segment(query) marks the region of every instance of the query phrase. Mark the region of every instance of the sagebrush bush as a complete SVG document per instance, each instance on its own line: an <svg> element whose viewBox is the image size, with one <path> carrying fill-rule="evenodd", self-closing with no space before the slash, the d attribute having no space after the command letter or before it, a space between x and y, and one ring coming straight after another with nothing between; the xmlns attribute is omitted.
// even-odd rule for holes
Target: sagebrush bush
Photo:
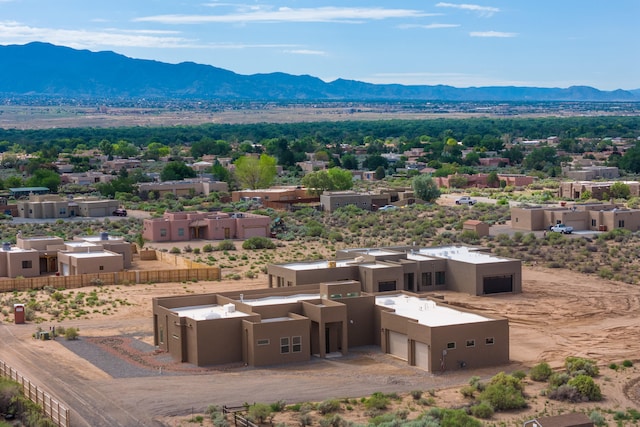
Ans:
<svg viewBox="0 0 640 427"><path fill-rule="evenodd" d="M545 362L542 362L532 367L529 373L529 377L535 381L542 382L547 381L553 372L549 364Z"/></svg>
<svg viewBox="0 0 640 427"><path fill-rule="evenodd" d="M475 405L470 408L471 413L474 417L484 419L488 419L492 417L494 413L494 409L488 402L482 402L476 405Z"/></svg>
<svg viewBox="0 0 640 427"><path fill-rule="evenodd" d="M244 249L250 250L261 249L275 249L276 245L271 239L264 237L251 237L243 242L242 247Z"/></svg>
<svg viewBox="0 0 640 427"><path fill-rule="evenodd" d="M317 406L317 409L320 414L325 415L331 413L337 412L339 411L341 406L339 401L335 399L330 399L319 403Z"/></svg>

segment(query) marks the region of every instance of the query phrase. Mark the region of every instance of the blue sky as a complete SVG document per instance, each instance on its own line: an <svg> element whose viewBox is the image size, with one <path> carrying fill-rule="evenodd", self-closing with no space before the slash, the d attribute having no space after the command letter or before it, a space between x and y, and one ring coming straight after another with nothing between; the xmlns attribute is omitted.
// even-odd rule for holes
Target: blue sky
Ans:
<svg viewBox="0 0 640 427"><path fill-rule="evenodd" d="M640 88L640 0L492 0L473 2L399 0L383 1L270 0L266 1L118 0L0 0L0 44L22 44L39 41L94 51L110 50L131 57L173 63L188 61L216 66L241 74L281 72L297 75L307 74L329 81L340 78L376 83L422 84L446 84L458 87L507 85L553 87L588 85L604 90Z"/></svg>

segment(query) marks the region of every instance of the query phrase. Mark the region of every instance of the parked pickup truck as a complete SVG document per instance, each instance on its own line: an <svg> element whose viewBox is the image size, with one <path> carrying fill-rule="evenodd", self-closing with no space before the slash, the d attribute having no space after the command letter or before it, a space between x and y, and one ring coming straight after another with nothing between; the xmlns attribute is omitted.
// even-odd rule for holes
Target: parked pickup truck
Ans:
<svg viewBox="0 0 640 427"><path fill-rule="evenodd" d="M550 231L557 232L565 234L571 234L573 231L573 227L565 225L566 224L557 224L555 225L550 227Z"/></svg>
<svg viewBox="0 0 640 427"><path fill-rule="evenodd" d="M456 205L475 205L477 202L477 200L470 198L472 197L467 196L463 196L455 201Z"/></svg>

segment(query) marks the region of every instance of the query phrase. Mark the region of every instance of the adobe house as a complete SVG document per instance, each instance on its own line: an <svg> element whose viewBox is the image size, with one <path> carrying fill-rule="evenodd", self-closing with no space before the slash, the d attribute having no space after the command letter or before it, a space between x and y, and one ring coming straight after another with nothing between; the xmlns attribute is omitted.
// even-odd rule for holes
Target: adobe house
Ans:
<svg viewBox="0 0 640 427"><path fill-rule="evenodd" d="M213 181L208 178L195 178L173 181L141 183L138 186L138 194L147 194L152 191L160 198L167 194L172 194L176 196L187 196L191 194L197 194L208 195L214 192L228 192L228 183L220 181Z"/></svg>
<svg viewBox="0 0 640 427"><path fill-rule="evenodd" d="M369 345L379 346L382 351L430 372L500 365L509 362L509 336L507 319L487 316L453 307L422 295L405 292L370 294L361 291L360 283L350 280L286 288L239 291L215 294L157 297L153 299L154 329L154 344L178 361L192 363L198 366L237 363L260 366L308 361L312 358L336 354L347 354L350 348Z"/></svg>
<svg viewBox="0 0 640 427"><path fill-rule="evenodd" d="M258 202L267 208L280 209L289 209L293 204L304 203L317 203L320 197L314 197L308 194L307 189L297 186L284 186L282 187L274 187L266 189L244 190L234 191L231 193L232 201L236 202L244 200Z"/></svg>
<svg viewBox="0 0 640 427"><path fill-rule="evenodd" d="M594 427L594 424L586 414L576 412L555 416L539 417L535 419L524 422L524 427Z"/></svg>
<svg viewBox="0 0 640 427"><path fill-rule="evenodd" d="M477 220L468 220L463 223L462 229L472 231L476 233L479 237L488 236L490 227L487 223Z"/></svg>
<svg viewBox="0 0 640 427"><path fill-rule="evenodd" d="M115 200L92 198L67 199L57 195L32 195L26 200L18 200L16 204L19 216L25 218L68 218L77 216L92 217L99 217L110 216L113 211L119 207L119 202Z"/></svg>
<svg viewBox="0 0 640 427"><path fill-rule="evenodd" d="M584 204L573 204L562 207L511 207L511 228L532 231L548 229L552 225L563 223L577 230L604 231L622 228L632 231L640 231L640 209L628 209L614 204L602 203L588 203Z"/></svg>
<svg viewBox="0 0 640 427"><path fill-rule="evenodd" d="M372 293L391 291L428 292L443 290L450 290L476 295L508 292L520 294L522 283L521 261L492 255L477 247L458 246L427 248L415 246L401 246L397 247L347 249L337 251L335 260L319 260L267 265L269 287L292 287L321 282L330 282L342 280L354 280L361 283L362 291Z"/></svg>
<svg viewBox="0 0 640 427"><path fill-rule="evenodd" d="M194 239L216 240L229 239L246 239L252 237L266 237L270 236L271 219L267 216L241 212L231 214L222 212L167 212L160 218L144 219L142 237L149 241L154 242L188 241Z"/></svg>
<svg viewBox="0 0 640 427"><path fill-rule="evenodd" d="M35 277L40 275L40 264L39 251L32 249L25 249L13 247L8 242L1 245L0 252L0 277L8 277L12 278L23 277Z"/></svg>
<svg viewBox="0 0 640 427"><path fill-rule="evenodd" d="M322 209L327 212L332 212L341 207L349 205L354 205L361 209L369 211L373 210L373 206L383 206L389 204L391 199L391 194L361 193L349 190L345 191L325 191L320 197L320 201Z"/></svg>
<svg viewBox="0 0 640 427"><path fill-rule="evenodd" d="M66 249L58 252L58 271L64 276L85 274L123 271L124 267L123 259L122 255L109 251L105 250L102 246L93 244L89 242L76 241L65 243Z"/></svg>

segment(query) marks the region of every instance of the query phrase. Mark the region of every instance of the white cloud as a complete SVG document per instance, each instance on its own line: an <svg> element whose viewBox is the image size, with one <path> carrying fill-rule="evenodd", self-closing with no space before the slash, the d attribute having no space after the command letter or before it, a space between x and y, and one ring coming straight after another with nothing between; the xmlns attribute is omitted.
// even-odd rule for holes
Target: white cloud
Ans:
<svg viewBox="0 0 640 427"><path fill-rule="evenodd" d="M326 56L326 52L317 50L301 49L297 49L293 50L285 50L284 53L294 54L301 55L309 55Z"/></svg>
<svg viewBox="0 0 640 427"><path fill-rule="evenodd" d="M410 29L414 28L427 29L436 29L453 28L460 27L460 25L458 24L446 24L434 23L432 24L427 24L423 25L417 24L407 24L399 25L398 28L403 29Z"/></svg>
<svg viewBox="0 0 640 427"><path fill-rule="evenodd" d="M328 22L351 23L361 23L368 20L379 20L397 18L412 18L436 15L410 9L360 8L347 8L331 7L294 9L283 7L276 10L254 10L244 13L238 13L214 15L161 15L136 18L135 22L153 22L167 24L191 24L214 23L232 23L265 22L271 23L280 22Z"/></svg>
<svg viewBox="0 0 640 427"><path fill-rule="evenodd" d="M441 2L436 4L436 7L441 7L454 8L462 10L475 12L484 17L489 17L496 13L500 12L500 9L495 7L475 5L473 4L457 4L451 3Z"/></svg>
<svg viewBox="0 0 640 427"><path fill-rule="evenodd" d="M517 33L506 32L492 31L486 31L482 32L471 32L468 34L472 37L498 38L508 38L517 37Z"/></svg>

